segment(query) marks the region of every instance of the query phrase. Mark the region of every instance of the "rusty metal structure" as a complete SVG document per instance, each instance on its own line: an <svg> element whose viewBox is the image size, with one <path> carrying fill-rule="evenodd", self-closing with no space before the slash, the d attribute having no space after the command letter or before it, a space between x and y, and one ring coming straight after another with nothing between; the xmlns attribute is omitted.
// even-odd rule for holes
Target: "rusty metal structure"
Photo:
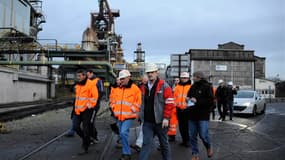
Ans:
<svg viewBox="0 0 285 160"><path fill-rule="evenodd" d="M8 60L12 61L21 60L35 60L38 58L36 52L35 54L23 55L18 54L17 51L22 50L32 50L37 49L41 47L37 40L37 35L42 29L41 24L46 23L45 17L42 11L42 0L7 0L3 1L0 2L0 10L1 14L0 19L1 22L0 27L0 51L5 51L9 50L11 54L6 54L0 53L0 60ZM27 68L31 70L33 68Z"/></svg>
<svg viewBox="0 0 285 160"><path fill-rule="evenodd" d="M55 71L59 74L63 87L68 79L68 77L74 80L76 76L68 76L74 74L78 68L88 69L92 69L95 71L96 75L100 77L108 84L114 80L115 76L112 66L116 62L124 63L121 36L115 33L115 27L114 18L120 16L119 10L111 10L107 0L99 0L99 11L91 13L91 19L90 26L83 33L81 46L80 44L59 44L56 39L38 39L37 35L42 29L41 24L46 23L42 8L42 0L0 0L0 11L4 13L0 17L0 21L5 23L0 25L0 65L5 65L20 70L25 70L34 72L43 75L47 75L48 79L50 79L48 90L49 90L53 81L53 75L54 71L52 65L57 65L61 66ZM61 57L65 61L57 62L54 61L54 57ZM48 43L39 43L41 42L50 42Z"/></svg>
<svg viewBox="0 0 285 160"><path fill-rule="evenodd" d="M116 34L115 31L115 23L114 19L120 16L120 14L119 10L111 9L107 0L99 0L99 11L97 12L93 12L89 15L91 15L90 26L83 32L82 41L82 49L88 51L100 51L104 50L107 51L108 57L107 61L113 65L115 64L113 63L123 63L123 51L121 47L122 41L122 37L121 36ZM107 59L98 58L97 60L103 61Z"/></svg>

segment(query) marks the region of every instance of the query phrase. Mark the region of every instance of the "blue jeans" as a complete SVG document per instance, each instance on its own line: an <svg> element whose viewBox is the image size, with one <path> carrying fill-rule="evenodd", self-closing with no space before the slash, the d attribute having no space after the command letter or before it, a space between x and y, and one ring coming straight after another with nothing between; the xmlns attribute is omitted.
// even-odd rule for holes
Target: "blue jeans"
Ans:
<svg viewBox="0 0 285 160"><path fill-rule="evenodd" d="M168 128L162 128L162 124L157 124L146 122L144 122L143 125L143 144L139 157L140 160L148 160L151 152L154 149L152 148L153 140L154 136L157 135L159 139L163 160L171 160L171 152L167 134Z"/></svg>
<svg viewBox="0 0 285 160"><path fill-rule="evenodd" d="M192 155L196 155L199 154L198 143L197 137L199 132L200 139L201 139L203 143L207 150L208 149L212 146L211 145L210 140L208 132L208 123L210 123L206 120L201 121L197 121L189 120L189 125L190 141L192 149Z"/></svg>
<svg viewBox="0 0 285 160"><path fill-rule="evenodd" d="M129 119L128 120L120 121L117 122L119 129L119 133L122 145L122 153L128 155L132 154L131 153L128 139L129 135L129 130L132 124L133 120Z"/></svg>

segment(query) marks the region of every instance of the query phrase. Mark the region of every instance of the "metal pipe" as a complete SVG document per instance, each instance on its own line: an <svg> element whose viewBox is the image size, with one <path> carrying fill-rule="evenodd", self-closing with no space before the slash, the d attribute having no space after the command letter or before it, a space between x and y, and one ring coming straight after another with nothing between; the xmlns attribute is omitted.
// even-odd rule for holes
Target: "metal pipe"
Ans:
<svg viewBox="0 0 285 160"><path fill-rule="evenodd" d="M114 71L113 73L112 67L108 62L96 61L0 61L0 65L17 65L38 66L58 65L103 65L107 67L109 72L114 76L115 76Z"/></svg>
<svg viewBox="0 0 285 160"><path fill-rule="evenodd" d="M55 48L57 52L58 43L57 39L37 39L37 41L55 41Z"/></svg>
<svg viewBox="0 0 285 160"><path fill-rule="evenodd" d="M106 65L107 67L111 69L112 68L110 64L108 62L96 61L0 61L0 65Z"/></svg>
<svg viewBox="0 0 285 160"><path fill-rule="evenodd" d="M11 50L7 49L1 50L0 48L0 53L3 54L15 54L15 52L18 53L23 54L27 54L44 53L49 53L50 57L54 54L57 54L57 57L61 56L59 55L61 54L63 58L66 54L70 55L74 55L91 54L98 55L103 54L107 52L107 50L91 51L79 50L81 51L75 50L70 50L62 51L56 50L58 51L50 50L39 49L37 50L17 50L13 49Z"/></svg>

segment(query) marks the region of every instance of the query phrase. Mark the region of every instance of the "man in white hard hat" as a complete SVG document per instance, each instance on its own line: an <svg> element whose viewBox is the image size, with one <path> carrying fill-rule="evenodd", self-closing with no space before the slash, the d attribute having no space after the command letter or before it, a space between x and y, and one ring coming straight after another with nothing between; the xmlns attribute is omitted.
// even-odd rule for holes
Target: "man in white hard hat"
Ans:
<svg viewBox="0 0 285 160"><path fill-rule="evenodd" d="M152 145L155 134L159 139L163 160L171 160L171 153L167 135L170 117L174 107L174 101L171 87L163 80L159 79L158 74L158 67L154 64L147 64L145 70L148 77L148 83L142 87L142 105L140 115L140 117L143 122L143 145L140 153L139 160L148 160L153 149Z"/></svg>
<svg viewBox="0 0 285 160"><path fill-rule="evenodd" d="M232 120L233 114L233 107L234 95L238 94L237 93L236 87L235 89L233 86L233 82L231 81L229 81L228 84L227 88L228 86L227 92L228 90L228 95L227 102L228 108L230 112L229 117L230 115L230 120Z"/></svg>
<svg viewBox="0 0 285 160"><path fill-rule="evenodd" d="M227 112L227 96L228 98L227 88L223 80L221 78L218 82L219 85L216 91L217 104L219 115L220 115L219 120L225 121L225 117Z"/></svg>
<svg viewBox="0 0 285 160"><path fill-rule="evenodd" d="M122 155L120 159L121 160L130 160L131 158L131 153L129 143L129 130L132 124L133 120L137 118L140 110L141 102L141 93L140 89L136 86L130 78L131 74L128 70L123 70L119 72L119 78L121 82L119 88L117 88L116 93L113 93L112 101L110 104L110 106L114 114L114 117L116 117L118 121L117 122L119 129L119 133L122 145Z"/></svg>
<svg viewBox="0 0 285 160"><path fill-rule="evenodd" d="M187 94L189 90L191 87L191 83L190 76L188 72L182 72L180 76L180 81L174 90L174 99L176 107L177 113L178 122L179 126L179 130L182 138L182 143L180 143L180 145L187 148L190 147L190 141L189 143L190 138L189 131L189 122L188 124L189 118L189 107L187 107L186 100Z"/></svg>

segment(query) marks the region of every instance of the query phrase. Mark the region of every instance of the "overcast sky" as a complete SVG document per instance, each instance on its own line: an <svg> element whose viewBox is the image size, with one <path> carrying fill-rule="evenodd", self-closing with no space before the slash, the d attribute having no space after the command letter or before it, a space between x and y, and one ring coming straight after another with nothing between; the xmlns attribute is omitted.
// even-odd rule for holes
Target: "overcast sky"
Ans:
<svg viewBox="0 0 285 160"><path fill-rule="evenodd" d="M160 62L169 64L170 60L170 54L180 53L184 53L191 49L217 49L217 45L231 41L245 45L245 49L255 50L255 56L266 57L266 77L276 77L277 73L283 79L285 79L285 0L176 0L108 0L112 9L120 9L121 17L116 19L116 33L123 35L123 46L125 58L128 62L133 62L134 56L134 51L138 42L142 42L142 46L146 53L146 62ZM98 0L43 0L43 8L47 21L43 26L43 31L40 33L39 38L55 38L61 43L81 43L82 33L90 24L90 12L98 9Z"/></svg>

